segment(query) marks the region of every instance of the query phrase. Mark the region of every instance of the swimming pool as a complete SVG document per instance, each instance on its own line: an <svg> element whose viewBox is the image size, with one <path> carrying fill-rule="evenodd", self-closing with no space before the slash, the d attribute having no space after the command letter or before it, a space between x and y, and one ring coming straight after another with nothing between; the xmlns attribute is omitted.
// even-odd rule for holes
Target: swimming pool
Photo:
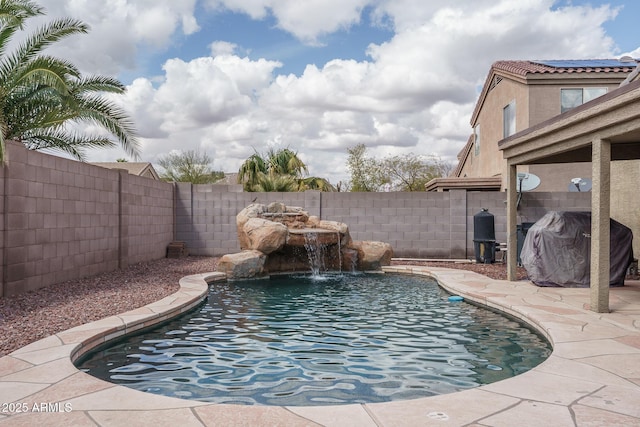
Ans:
<svg viewBox="0 0 640 427"><path fill-rule="evenodd" d="M501 380L529 370L547 358L552 349L545 339L521 323L503 315L465 302L449 302L447 293L432 280L418 277L390 274L324 275L320 280L304 276L284 276L266 280L242 282L221 282L211 285L207 302L193 311L143 334L131 336L84 356L76 363L79 368L97 377L143 391L183 398L222 403L301 406L394 401L454 392Z"/></svg>

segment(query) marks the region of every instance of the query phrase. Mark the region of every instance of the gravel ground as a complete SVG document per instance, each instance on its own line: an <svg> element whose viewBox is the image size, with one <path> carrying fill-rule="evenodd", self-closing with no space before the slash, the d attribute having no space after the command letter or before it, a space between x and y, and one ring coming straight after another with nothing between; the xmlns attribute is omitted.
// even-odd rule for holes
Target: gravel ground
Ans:
<svg viewBox="0 0 640 427"><path fill-rule="evenodd" d="M179 287L179 279L188 275L213 271L218 259L210 257L189 257L178 259L163 259L151 262L136 264L125 269L90 277L58 284L9 298L0 298L0 357L35 341L79 325L128 311L156 301L175 292ZM403 261L415 265L426 265L471 270L496 279L506 279L506 264L478 264L443 262ZM524 269L519 268L519 277L526 278Z"/></svg>
<svg viewBox="0 0 640 427"><path fill-rule="evenodd" d="M213 271L218 258L206 257L188 257L180 259L165 259L133 265L125 269L53 285L34 291L7 298L0 298L0 357L7 354L34 341L79 325L128 311L156 301L177 291L179 287L179 279L188 275Z"/></svg>

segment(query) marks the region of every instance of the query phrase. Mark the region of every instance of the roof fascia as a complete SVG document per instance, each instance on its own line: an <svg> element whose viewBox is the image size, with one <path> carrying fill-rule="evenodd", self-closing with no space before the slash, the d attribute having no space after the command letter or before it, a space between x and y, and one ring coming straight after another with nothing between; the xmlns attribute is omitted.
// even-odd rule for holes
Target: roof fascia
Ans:
<svg viewBox="0 0 640 427"><path fill-rule="evenodd" d="M472 127L476 126L479 114L491 88L492 83L497 76L504 78L523 84L528 84L528 80L527 77L522 76L497 68L493 65L489 73L475 107L470 122Z"/></svg>
<svg viewBox="0 0 640 427"><path fill-rule="evenodd" d="M459 177L466 163L470 153L473 146L473 141L474 137L472 133L467 142L463 148L458 155L458 164L455 169L451 176Z"/></svg>

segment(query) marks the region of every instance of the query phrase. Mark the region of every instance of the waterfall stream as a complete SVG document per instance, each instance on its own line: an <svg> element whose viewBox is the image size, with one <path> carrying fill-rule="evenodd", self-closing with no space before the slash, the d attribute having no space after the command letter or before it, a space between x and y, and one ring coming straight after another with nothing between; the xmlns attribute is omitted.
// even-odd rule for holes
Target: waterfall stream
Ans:
<svg viewBox="0 0 640 427"><path fill-rule="evenodd" d="M312 274L315 277L320 276L321 272L326 271L325 260L326 246L319 241L318 233L314 232L309 232L304 234L305 244L304 244L309 261Z"/></svg>

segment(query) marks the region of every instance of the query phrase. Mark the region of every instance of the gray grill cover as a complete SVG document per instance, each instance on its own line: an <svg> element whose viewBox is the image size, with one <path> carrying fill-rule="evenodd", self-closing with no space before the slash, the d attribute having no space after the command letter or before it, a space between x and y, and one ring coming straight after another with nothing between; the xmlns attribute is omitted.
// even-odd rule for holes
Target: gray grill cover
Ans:
<svg viewBox="0 0 640 427"><path fill-rule="evenodd" d="M588 287L590 283L591 212L557 212L551 211L535 223L529 230L524 241L521 253L521 261L528 274L530 280L539 286ZM611 219L610 224L610 286L622 286L628 268L633 259L632 238L632 233L629 228Z"/></svg>

